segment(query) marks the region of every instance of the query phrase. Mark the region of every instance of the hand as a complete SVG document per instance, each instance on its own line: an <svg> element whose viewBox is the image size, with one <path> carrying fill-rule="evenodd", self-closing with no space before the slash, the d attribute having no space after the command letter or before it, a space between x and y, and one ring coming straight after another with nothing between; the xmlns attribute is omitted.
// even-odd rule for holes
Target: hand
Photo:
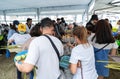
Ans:
<svg viewBox="0 0 120 79"><path fill-rule="evenodd" d="M67 43L67 47L68 46L73 48L74 47L73 44L69 43Z"/></svg>
<svg viewBox="0 0 120 79"><path fill-rule="evenodd" d="M117 52L117 50L113 48L110 53L110 56L116 56Z"/></svg>
<svg viewBox="0 0 120 79"><path fill-rule="evenodd" d="M8 40L8 45L12 43L14 40L12 39L10 40Z"/></svg>
<svg viewBox="0 0 120 79"><path fill-rule="evenodd" d="M22 63L18 61L16 61L15 64L18 70L20 71L22 69L20 67Z"/></svg>

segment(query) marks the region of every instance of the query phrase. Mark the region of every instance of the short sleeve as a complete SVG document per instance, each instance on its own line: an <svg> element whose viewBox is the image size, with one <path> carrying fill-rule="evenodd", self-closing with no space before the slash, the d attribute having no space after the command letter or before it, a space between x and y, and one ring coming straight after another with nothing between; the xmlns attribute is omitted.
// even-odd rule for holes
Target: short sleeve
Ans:
<svg viewBox="0 0 120 79"><path fill-rule="evenodd" d="M71 54L70 61L69 62L73 64L77 64L78 60L78 58L77 51L74 49L73 49Z"/></svg>
<svg viewBox="0 0 120 79"><path fill-rule="evenodd" d="M117 42L113 43L112 48L113 48L117 49L118 47L117 43L115 43Z"/></svg>
<svg viewBox="0 0 120 79"><path fill-rule="evenodd" d="M37 45L38 45L36 41L34 39L30 44L28 51L27 58L26 56L25 62L33 65L36 65L37 61L39 58L39 49Z"/></svg>

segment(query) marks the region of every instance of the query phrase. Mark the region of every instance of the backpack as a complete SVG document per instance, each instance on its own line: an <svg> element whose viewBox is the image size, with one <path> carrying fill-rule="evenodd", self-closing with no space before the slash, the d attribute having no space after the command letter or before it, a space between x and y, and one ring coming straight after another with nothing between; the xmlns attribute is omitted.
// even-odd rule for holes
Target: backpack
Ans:
<svg viewBox="0 0 120 79"><path fill-rule="evenodd" d="M69 67L70 62L69 64L70 55L64 55L60 57L60 64L59 62L60 68L64 69L68 69Z"/></svg>

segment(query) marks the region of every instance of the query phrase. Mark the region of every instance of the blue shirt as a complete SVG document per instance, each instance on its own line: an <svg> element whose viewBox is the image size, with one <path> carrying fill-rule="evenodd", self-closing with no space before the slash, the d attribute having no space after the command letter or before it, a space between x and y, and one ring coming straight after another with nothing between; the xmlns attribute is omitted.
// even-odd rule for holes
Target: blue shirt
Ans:
<svg viewBox="0 0 120 79"><path fill-rule="evenodd" d="M14 33L18 33L14 30L12 29L10 29L8 33L7 39L9 39Z"/></svg>

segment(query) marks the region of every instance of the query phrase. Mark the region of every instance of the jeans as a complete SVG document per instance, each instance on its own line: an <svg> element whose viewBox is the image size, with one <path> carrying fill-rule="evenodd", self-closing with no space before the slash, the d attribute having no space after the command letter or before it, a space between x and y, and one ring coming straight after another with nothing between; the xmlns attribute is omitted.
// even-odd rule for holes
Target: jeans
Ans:
<svg viewBox="0 0 120 79"><path fill-rule="evenodd" d="M21 78L22 73L17 69L17 79L22 79L22 76ZM33 79L34 77L34 72L32 71L28 74L30 75L30 79Z"/></svg>
<svg viewBox="0 0 120 79"><path fill-rule="evenodd" d="M21 77L21 73L17 68L17 79L23 79Z"/></svg>
<svg viewBox="0 0 120 79"><path fill-rule="evenodd" d="M30 79L33 79L34 78L34 74L33 70L29 73L30 75Z"/></svg>

